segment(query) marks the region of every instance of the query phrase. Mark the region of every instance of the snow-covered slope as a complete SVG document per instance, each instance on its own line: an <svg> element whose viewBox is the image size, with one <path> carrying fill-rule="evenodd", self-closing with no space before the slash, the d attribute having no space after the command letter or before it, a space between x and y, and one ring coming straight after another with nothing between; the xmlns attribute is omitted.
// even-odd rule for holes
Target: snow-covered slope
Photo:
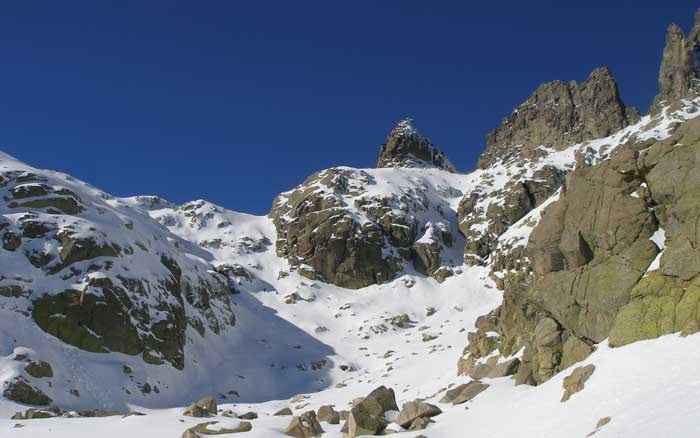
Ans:
<svg viewBox="0 0 700 438"><path fill-rule="evenodd" d="M156 196L113 197L65 174L36 169L0 152L0 436L6 436L103 437L198 437L184 430L208 421L214 430L242 425L236 415L251 411L249 437L280 436L292 418L273 414L288 407L297 415L329 405L349 416L348 425L323 423L324 437L358 436L366 432L394 431L408 437L449 437L694 436L700 387L695 376L700 349L700 273L697 248L700 130L700 104L696 66L700 13L688 37L676 26L669 27L660 76L660 94L646 117L623 104L609 69L597 68L583 84L554 81L541 86L490 134L477 171L462 175L409 119L401 120L381 147L376 169L333 168L320 171L275 199L269 216L252 216L197 200L179 206ZM401 422L393 409L362 399L380 385L392 388L399 406L415 401L430 402L442 411L433 421ZM183 415L184 407L207 394L214 397L220 410L206 419ZM28 420L15 412L51 404L59 408L26 413L58 418ZM456 391L467 403L448 402ZM601 196L587 196L589 182Z"/></svg>
<svg viewBox="0 0 700 438"><path fill-rule="evenodd" d="M456 229L461 199L477 191L485 203L503 203L503 189L514 181L529 180L538 170L550 165L563 173L573 168L577 158L590 163L602 159L631 138L665 138L674 123L697 115L696 103L688 101L683 110L646 118L615 135L547 154L528 162L501 163L466 175L435 169L395 168L373 169L340 168L350 186L362 186L362 190L329 194L359 223L373 220L357 199L370 199L384 205L407 196L424 207L411 210L419 230L429 230L428 224L447 223L456 240L444 257L454 274L441 282L418 273L406 262L394 279L356 290L346 289L304 275L276 251L277 231L272 218L236 213L200 200L177 206L156 197L114 198L62 174L33 169L7 156L2 156L4 189L10 199L38 184L59 197L74 196L81 210L70 214L40 205L14 207L9 199L2 208L8 231L20 230L28 219L52 225L51 235L22 239L21 250L1 252L7 266L15 266L16 278L3 278L3 285L30 279L32 286L18 296L2 296L0 377L7 382L22 374L64 408L133 409L150 413L144 417L93 419L57 419L34 422L0 421L0 430L19 436L38 436L50 429L79 437L102 425L106 436L121 436L137 428L143 436L162 437L180 433L196 420L181 416L181 409L151 410L147 409L182 406L208 393L216 396L223 409L254 410L261 416L248 436L266 436L281 431L289 420L268 415L287 405L299 412L331 403L344 410L350 402L381 384L395 389L399 403L419 398L437 403L446 387L470 380L456 375L456 365L477 318L499 305L502 297L490 277L493 259L471 266L462 263L463 238ZM654 436L664 423L643 420L627 399L611 397L622 388L640 387L640 394L651 393L663 386L679 391L681 379L688 379L700 348L696 336L684 340L672 336L619 349L601 348L587 360L604 370L585 384L591 389L560 405L562 375L536 387L514 387L511 379L493 379L490 387L469 410L440 403L445 412L430 432L432 436L460 436L466 427L489 436L508 436L518 429L526 436L567 436L592 432L599 417L612 416L614 421L600 430L600 436L620 430L644 429L639 436ZM173 274L159 261L162 254L175 259L189 280L228 283L227 293L215 296L221 303L200 308L184 299L185 315L210 322L235 315L235 327L222 324L218 334L209 328L202 337L191 323L187 327L182 370L169 363L151 364L129 354L88 352L64 343L41 330L31 319L32 301L45 291L88 290L91 278L105 276L90 272L89 264L111 262L108 278L134 277L153 282ZM67 277L62 242L55 240L66 230L76 230L75 236L119 246L119 255L103 255L72 263L80 272ZM523 245L544 208L559 196L556 192L497 237L498 251ZM659 381L660 362L647 362L638 372L616 380L617 371L626 363L640 363L649 351L661 351L676 358L676 367ZM34 379L23 370L28 360L49 362L54 377ZM45 266L34 267L27 259L32 252L54 254ZM0 416L7 418L22 407L12 401L0 402ZM549 410L558 412L558 420L542 423L536 416ZM669 409L662 398L650 403L650 409ZM324 425L328 436L338 436L339 426ZM687 402L694 393L692 385L682 396ZM292 403L287 400L298 393L309 394ZM149 301L148 312L156 312L157 302ZM40 194L29 199L44 199L54 195ZM222 425L237 422L221 416ZM497 421L506 414L514 421ZM36 175L24 183L27 174Z"/></svg>

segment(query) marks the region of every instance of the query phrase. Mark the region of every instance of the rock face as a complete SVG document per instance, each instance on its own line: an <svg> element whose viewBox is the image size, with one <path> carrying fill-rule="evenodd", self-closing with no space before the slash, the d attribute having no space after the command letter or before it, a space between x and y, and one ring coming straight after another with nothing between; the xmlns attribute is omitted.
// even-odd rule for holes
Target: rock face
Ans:
<svg viewBox="0 0 700 438"><path fill-rule="evenodd" d="M444 155L426 138L421 135L415 127L412 119L407 118L400 121L388 136L386 143L381 146L379 157L377 163L377 168L396 167L434 167L451 172L455 172L455 168Z"/></svg>
<svg viewBox="0 0 700 438"><path fill-rule="evenodd" d="M443 279L450 275L444 271L461 264L462 251L452 249L456 242L460 242L455 213L447 199L461 194L448 183L450 175L434 167L426 169L402 168L389 173L373 169L331 168L311 176L303 184L277 197L269 214L277 230L276 250L279 256L288 259L294 270L309 278L328 282L343 287L355 289L391 280L409 261L421 273ZM435 178L445 180L438 185L434 184Z"/></svg>
<svg viewBox="0 0 700 438"><path fill-rule="evenodd" d="M681 28L675 24L669 26L666 33L666 42L663 52L658 81L659 85L659 93L654 100L652 111L660 109L661 103L671 104L681 99L697 97L700 93L700 71L698 67L700 60L700 10L696 12L693 26L691 31L687 37Z"/></svg>
<svg viewBox="0 0 700 438"><path fill-rule="evenodd" d="M496 163L513 159L530 158L543 153L540 147L559 149L588 140L607 136L637 121L639 117L636 111L632 108L625 107L619 95L616 82L606 67L595 69L586 80L580 84L573 81L567 84L559 81L548 82L542 85L522 104L518 106L508 118L504 119L499 127L486 136L487 148L478 161L478 168L483 169Z"/></svg>
<svg viewBox="0 0 700 438"><path fill-rule="evenodd" d="M581 166L567 176L559 199L546 208L539 223L531 233L525 253L529 261L526 267L503 282L505 299L500 307L477 321L477 332L470 334L466 357L460 364L461 369L472 371L478 360L498 350L498 357L507 357L524 348L522 361L515 376L517 383L540 383L589 355L598 343L609 337L610 345L617 346L674 332L693 333L700 329L698 309L700 258L696 244L700 193L700 120L692 119L682 124L670 138L662 141L631 141L616 150L609 159L593 166Z"/></svg>
<svg viewBox="0 0 700 438"><path fill-rule="evenodd" d="M498 239L506 230L524 217L531 211L543 203L559 189L564 179L564 171L554 166L545 165L536 170L524 171L511 176L508 182L500 189L494 192L475 190L464 196L458 207L458 218L460 231L466 238L464 253L465 262L469 264L483 264L494 252Z"/></svg>
<svg viewBox="0 0 700 438"><path fill-rule="evenodd" d="M385 256L384 251L386 233L379 223L373 222L362 224L358 223L340 195L360 191L373 180L365 172L347 169L328 169L312 176L301 186L277 198L270 213L278 231L277 254L299 265L303 264L309 267L304 269L305 275L314 278L319 277L342 287L359 288L388 280L399 270L398 257ZM395 236L399 241L412 239L411 228L416 228L410 215L393 219L406 224L409 232L407 236ZM387 212L377 219L391 221Z"/></svg>

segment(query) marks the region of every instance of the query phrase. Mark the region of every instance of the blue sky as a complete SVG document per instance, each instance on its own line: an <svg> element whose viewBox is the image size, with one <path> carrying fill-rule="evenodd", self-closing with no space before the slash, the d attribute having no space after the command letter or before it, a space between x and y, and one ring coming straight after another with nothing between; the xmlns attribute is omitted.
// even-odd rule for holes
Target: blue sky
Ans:
<svg viewBox="0 0 700 438"><path fill-rule="evenodd" d="M384 1L149 1L4 2L0 16L0 149L35 166L65 171L115 195L157 194L178 203L201 197L234 210L266 214L275 195L296 185L314 171L337 165L373 168L380 145L396 121L407 116L463 171L471 170L484 146L484 136L541 82L556 79L582 81L595 66L608 65L616 76L624 100L645 112L654 94L665 29L672 20L689 30L698 1L657 1L509 1L489 2L388 0Z"/></svg>

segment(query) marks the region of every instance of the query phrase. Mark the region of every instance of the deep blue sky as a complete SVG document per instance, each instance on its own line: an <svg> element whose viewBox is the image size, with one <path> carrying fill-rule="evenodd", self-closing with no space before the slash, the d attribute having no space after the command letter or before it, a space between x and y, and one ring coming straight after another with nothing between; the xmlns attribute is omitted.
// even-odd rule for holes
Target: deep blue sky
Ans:
<svg viewBox="0 0 700 438"><path fill-rule="evenodd" d="M373 167L380 145L395 122L407 116L464 171L473 168L489 131L540 83L549 80L583 80L594 67L608 65L617 78L624 100L645 111L654 95L665 29L672 20L689 30L698 1L640 1L591 0L574 2L550 1L288 1L51 1L3 2L0 17L0 148L34 166L65 171L116 195L157 194L179 203L200 197L234 210L266 214L275 194L293 187L314 171L336 165Z"/></svg>

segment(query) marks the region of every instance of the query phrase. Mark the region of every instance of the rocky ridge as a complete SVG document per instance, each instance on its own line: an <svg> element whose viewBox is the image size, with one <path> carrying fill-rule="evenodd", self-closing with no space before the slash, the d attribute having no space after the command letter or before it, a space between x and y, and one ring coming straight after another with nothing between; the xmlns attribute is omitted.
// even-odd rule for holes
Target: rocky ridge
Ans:
<svg viewBox="0 0 700 438"><path fill-rule="evenodd" d="M459 372L473 376L485 373L514 376L516 383L538 384L587 357L605 340L614 347L679 331L686 334L698 332L695 279L700 272L691 260L697 259L692 228L698 219L696 208L690 206L700 186L695 175L700 144L698 138L697 102L685 100L658 110L634 125L602 141L607 144L607 157L599 161L586 156L592 150L582 149L577 152L575 169L567 175L557 198L530 219L535 225L515 250L512 244L501 246L492 259L495 280L504 291L503 305L478 319L475 332L469 334L469 344L459 364ZM660 77L660 96L670 95L664 86L669 54L679 41L668 37ZM690 96L693 89L673 96ZM513 365L503 373L504 364Z"/></svg>
<svg viewBox="0 0 700 438"><path fill-rule="evenodd" d="M502 161L513 159L526 159L544 155L542 148L553 148L558 150L593 139L605 137L638 121L640 117L635 108L625 106L619 94L617 84L609 70L605 66L594 70L586 80L580 84L572 81L567 84L560 81L547 82L539 86L527 100L514 109L511 115L503 120L500 126L488 134L486 138L487 147L479 159L478 168L483 169Z"/></svg>

